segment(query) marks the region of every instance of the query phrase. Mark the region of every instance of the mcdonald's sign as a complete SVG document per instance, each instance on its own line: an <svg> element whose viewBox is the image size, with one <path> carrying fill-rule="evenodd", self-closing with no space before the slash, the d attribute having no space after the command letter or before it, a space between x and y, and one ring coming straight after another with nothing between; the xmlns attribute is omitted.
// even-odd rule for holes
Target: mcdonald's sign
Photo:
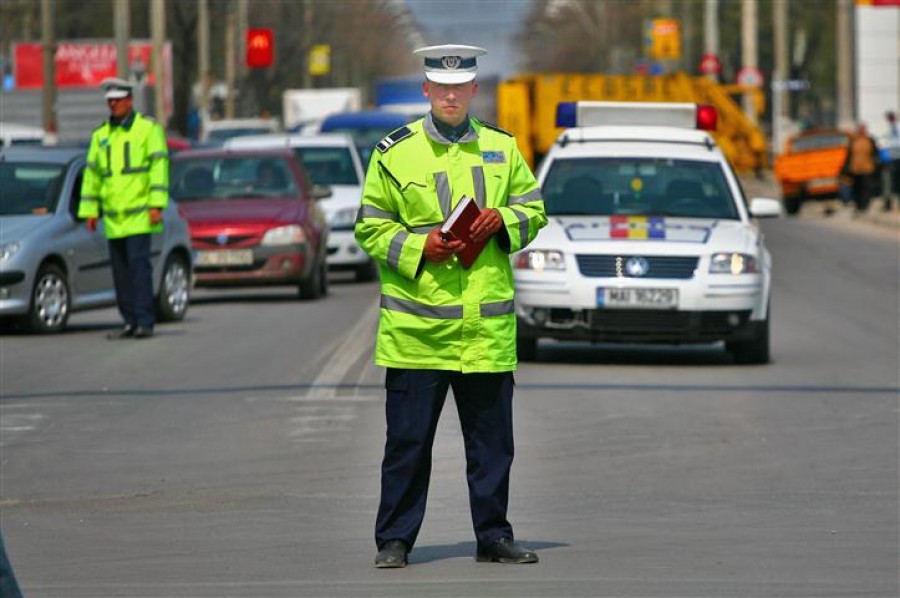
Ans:
<svg viewBox="0 0 900 598"><path fill-rule="evenodd" d="M274 57L274 38L272 29L266 28L251 28L247 30L246 41L246 63L248 67L255 68L264 68L272 65Z"/></svg>

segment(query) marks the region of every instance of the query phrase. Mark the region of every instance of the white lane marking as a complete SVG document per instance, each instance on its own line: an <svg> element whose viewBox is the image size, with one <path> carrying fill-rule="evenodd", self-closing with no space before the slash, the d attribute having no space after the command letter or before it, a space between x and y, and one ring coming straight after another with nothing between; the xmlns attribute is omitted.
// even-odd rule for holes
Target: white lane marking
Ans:
<svg viewBox="0 0 900 598"><path fill-rule="evenodd" d="M373 342L374 335L379 307L379 303L373 303L361 316L357 323L347 334L343 343L335 350L323 369L312 384L306 395L305 399L330 399L336 396L337 390L334 386L340 383L347 374L352 366L358 361Z"/></svg>

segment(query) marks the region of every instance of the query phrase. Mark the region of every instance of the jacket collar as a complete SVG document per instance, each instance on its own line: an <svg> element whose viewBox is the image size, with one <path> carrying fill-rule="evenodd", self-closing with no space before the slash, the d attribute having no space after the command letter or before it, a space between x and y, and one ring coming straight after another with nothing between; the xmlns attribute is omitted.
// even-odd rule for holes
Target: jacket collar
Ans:
<svg viewBox="0 0 900 598"><path fill-rule="evenodd" d="M427 136L434 142L444 145L451 145L455 143L466 143L474 141L478 139L478 135L472 123L472 119L467 119L465 124L467 128L463 135L455 140L443 132L448 130L455 131L455 129L443 123L434 118L430 111L424 118L423 128ZM461 125L456 129L462 129Z"/></svg>
<svg viewBox="0 0 900 598"><path fill-rule="evenodd" d="M136 111L132 110L125 118L121 120L117 120L112 117L109 118L109 124L112 129L119 126L123 128L125 131L129 131L133 124L135 120L136 115Z"/></svg>

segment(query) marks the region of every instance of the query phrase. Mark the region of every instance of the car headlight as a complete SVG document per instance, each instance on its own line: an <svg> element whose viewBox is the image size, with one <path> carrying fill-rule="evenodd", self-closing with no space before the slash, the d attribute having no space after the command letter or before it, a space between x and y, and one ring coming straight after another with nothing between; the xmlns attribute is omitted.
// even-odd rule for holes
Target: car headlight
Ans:
<svg viewBox="0 0 900 598"><path fill-rule="evenodd" d="M330 214L327 219L329 226L333 229L345 229L354 228L357 212L357 208L351 207L349 208L342 208Z"/></svg>
<svg viewBox="0 0 900 598"><path fill-rule="evenodd" d="M546 270L565 270L566 268L564 257L562 251L552 250L528 250L519 253L516 257L514 267L517 269L528 269L540 272Z"/></svg>
<svg viewBox="0 0 900 598"><path fill-rule="evenodd" d="M297 244L306 242L306 235L302 227L298 225L290 225L271 229L266 232L261 242L262 246L273 246Z"/></svg>
<svg viewBox="0 0 900 598"><path fill-rule="evenodd" d="M0 263L4 263L11 259L18 252L20 248L20 244L17 240L16 242L11 242L0 244Z"/></svg>
<svg viewBox="0 0 900 598"><path fill-rule="evenodd" d="M755 273L759 273L758 263L755 257L747 254L737 253L718 253L712 255L709 270L710 274L731 274L733 275Z"/></svg>

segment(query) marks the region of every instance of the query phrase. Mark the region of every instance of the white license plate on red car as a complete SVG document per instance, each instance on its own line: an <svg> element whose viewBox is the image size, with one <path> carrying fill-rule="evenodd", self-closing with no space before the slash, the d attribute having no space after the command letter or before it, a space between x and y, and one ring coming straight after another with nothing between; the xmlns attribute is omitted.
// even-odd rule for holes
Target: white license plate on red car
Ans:
<svg viewBox="0 0 900 598"><path fill-rule="evenodd" d="M195 257L195 265L200 266L220 266L251 265L253 262L253 257L252 250L246 249L240 250L212 250L208 251L202 250L196 252Z"/></svg>
<svg viewBox="0 0 900 598"><path fill-rule="evenodd" d="M678 289L666 288L608 288L598 287L597 292L597 307L602 308L648 309L675 309L678 305Z"/></svg>

